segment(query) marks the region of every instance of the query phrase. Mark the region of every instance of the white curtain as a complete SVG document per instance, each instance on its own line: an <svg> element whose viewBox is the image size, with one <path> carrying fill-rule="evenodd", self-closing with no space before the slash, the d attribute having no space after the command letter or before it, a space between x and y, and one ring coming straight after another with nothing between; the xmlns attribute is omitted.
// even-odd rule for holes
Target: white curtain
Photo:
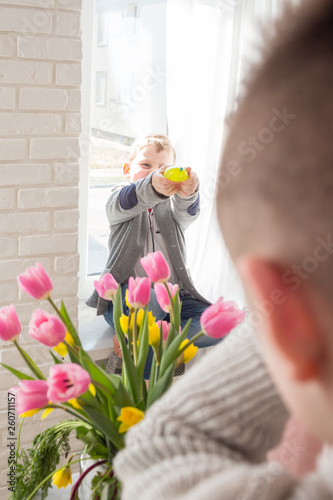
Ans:
<svg viewBox="0 0 333 500"><path fill-rule="evenodd" d="M167 0L167 107L168 133L177 151L177 164L183 166L191 166L200 178L201 206L201 216L187 231L188 265L194 282L199 291L210 300L214 301L221 295L227 299L236 300L239 306L245 305L245 298L241 284L223 241L217 222L214 198L215 192L215 185L220 153L227 132L225 122L226 116L235 109L237 96L241 93L241 84L251 64L260 58L260 42L262 30L270 28L271 22L282 10L282 0Z"/></svg>

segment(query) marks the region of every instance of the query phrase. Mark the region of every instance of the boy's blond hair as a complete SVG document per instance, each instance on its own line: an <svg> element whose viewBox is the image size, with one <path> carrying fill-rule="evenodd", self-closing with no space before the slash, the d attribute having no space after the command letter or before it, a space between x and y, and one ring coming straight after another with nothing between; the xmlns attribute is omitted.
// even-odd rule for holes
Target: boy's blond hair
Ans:
<svg viewBox="0 0 333 500"><path fill-rule="evenodd" d="M174 149L169 138L165 135L161 134L150 134L143 137L136 139L132 146L129 157L128 162L131 163L137 155L139 151L143 148L147 146L154 146L158 152L165 150L173 153L174 159L173 157L174 162L176 158L176 154Z"/></svg>

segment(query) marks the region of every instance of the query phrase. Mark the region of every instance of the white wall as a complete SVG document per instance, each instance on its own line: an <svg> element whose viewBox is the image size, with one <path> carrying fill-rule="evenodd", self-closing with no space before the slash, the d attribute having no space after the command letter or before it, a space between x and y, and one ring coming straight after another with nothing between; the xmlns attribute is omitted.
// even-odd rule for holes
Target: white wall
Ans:
<svg viewBox="0 0 333 500"><path fill-rule="evenodd" d="M80 19L81 15L81 0L0 0L0 224L0 307L11 303L15 305L22 325L21 344L47 374L50 356L47 348L38 344L29 337L26 328L35 307L50 310L46 303L39 303L19 291L15 277L37 261L41 262L49 274L54 284L54 299L63 298L75 322L77 321L77 295L79 258L78 251L78 192L79 170L78 160L80 155L78 138L81 125L81 60L82 56ZM7 393L9 388L17 382L5 369L0 368L0 388L1 398L0 421L1 444L0 455L0 498L7 498L7 460L8 456ZM54 412L42 423L39 415L25 421L22 434L22 443L29 444L36 433L50 425L52 421L64 419L65 415ZM20 369L25 366L12 345L1 345L0 361ZM16 430L20 423L17 417Z"/></svg>

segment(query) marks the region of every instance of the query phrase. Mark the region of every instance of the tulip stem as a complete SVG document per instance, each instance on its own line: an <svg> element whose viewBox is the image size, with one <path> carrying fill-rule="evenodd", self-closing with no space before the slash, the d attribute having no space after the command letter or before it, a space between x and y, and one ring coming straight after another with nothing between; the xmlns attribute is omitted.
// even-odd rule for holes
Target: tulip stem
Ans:
<svg viewBox="0 0 333 500"><path fill-rule="evenodd" d="M58 307L57 307L55 303L52 299L51 297L47 297L49 298L47 299L54 309L58 315L62 320L65 324L65 319L62 314Z"/></svg>
<svg viewBox="0 0 333 500"><path fill-rule="evenodd" d="M17 448L16 453L16 457L18 460L18 454L20 450L21 434L22 426L25 419L24 417L23 417L20 423L18 433Z"/></svg>
<svg viewBox="0 0 333 500"><path fill-rule="evenodd" d="M21 348L16 339L13 342L15 346L21 355L25 362L36 377L41 380L46 380L46 378L39 368L37 366L25 351L25 350Z"/></svg>
<svg viewBox="0 0 333 500"><path fill-rule="evenodd" d="M63 303L62 304L63 308L64 306L65 316L60 310L50 296L47 299L67 329L74 339L76 344L81 347L81 342L79 337L68 316L68 314ZM66 317L67 314L67 319Z"/></svg>
<svg viewBox="0 0 333 500"><path fill-rule="evenodd" d="M71 409L67 406L54 404L48 404L45 408L45 409L52 408L57 409L61 409L79 419L87 424L92 428L93 428L93 424L80 413L77 412Z"/></svg>
<svg viewBox="0 0 333 500"><path fill-rule="evenodd" d="M131 321L131 320L133 313L132 309L129 310L128 323L128 343L130 350L131 355L133 356L133 342L132 344L133 337L133 333L130 327ZM134 326L134 323L133 324Z"/></svg>
<svg viewBox="0 0 333 500"><path fill-rule="evenodd" d="M159 347L157 346L152 346L153 348L154 354L156 361L156 367L159 367L160 363L159 354Z"/></svg>
<svg viewBox="0 0 333 500"><path fill-rule="evenodd" d="M170 305L171 309L169 315L170 313L170 322L173 323L174 321L174 310L173 299L170 291L168 285L167 287L167 283L164 283L164 285L167 291L170 303Z"/></svg>
<svg viewBox="0 0 333 500"><path fill-rule="evenodd" d="M159 375L160 367L159 365L156 365L155 377L154 384L155 385L158 380Z"/></svg>
<svg viewBox="0 0 333 500"><path fill-rule="evenodd" d="M138 310L136 308L134 312L133 331L133 350L134 362L135 366L137 366L138 360L137 338L137 314Z"/></svg>

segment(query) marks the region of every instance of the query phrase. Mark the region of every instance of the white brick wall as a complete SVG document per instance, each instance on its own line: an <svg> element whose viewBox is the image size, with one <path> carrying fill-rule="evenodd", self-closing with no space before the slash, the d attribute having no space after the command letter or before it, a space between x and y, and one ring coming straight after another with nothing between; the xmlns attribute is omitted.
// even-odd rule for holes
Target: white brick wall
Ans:
<svg viewBox="0 0 333 500"><path fill-rule="evenodd" d="M16 276L37 261L41 262L50 275L54 285L54 297L56 301L63 298L75 323L77 319L77 297L79 257L78 250L78 205L79 159L80 153L78 139L81 128L81 63L82 53L80 20L82 0L0 0L0 257L0 307L11 303L15 304L22 326L21 343L47 374L50 362L47 348L34 342L27 334L27 326L34 308L44 308L50 311L49 305L35 301L18 290ZM0 366L0 387L1 391L0 424L1 453L0 458L0 498L8 498L6 480L7 442L6 405L7 391L17 380ZM23 432L23 443L29 444L36 432L56 421L63 420L64 414L56 413L41 424L39 415L25 421ZM0 361L27 372L21 359L12 345L1 344Z"/></svg>

